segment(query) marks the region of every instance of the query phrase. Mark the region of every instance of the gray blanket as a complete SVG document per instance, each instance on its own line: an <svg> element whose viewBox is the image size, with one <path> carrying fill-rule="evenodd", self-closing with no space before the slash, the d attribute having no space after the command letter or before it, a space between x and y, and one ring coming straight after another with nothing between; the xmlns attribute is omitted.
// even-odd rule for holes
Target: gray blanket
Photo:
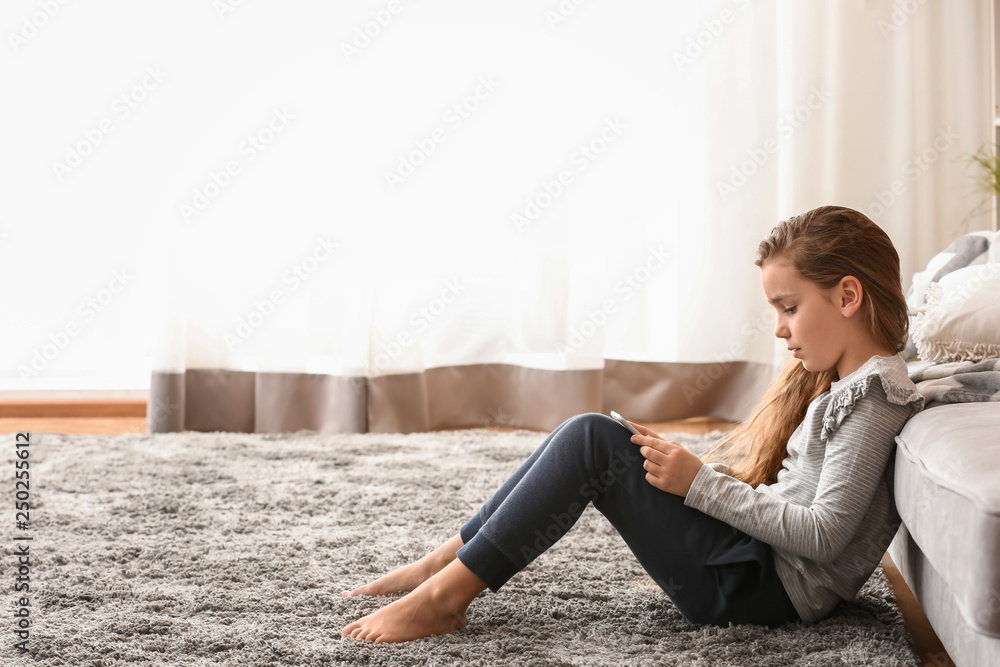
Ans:
<svg viewBox="0 0 1000 667"><path fill-rule="evenodd" d="M925 397L926 405L948 403L1000 401L1000 358L989 358L979 362L964 361L945 363L936 363L919 359L911 336L902 355L907 362L910 378L916 385L919 392ZM924 305L924 292L928 284L957 269L988 262L996 256L998 248L990 248L994 244L1000 243L1000 235L992 232L975 232L958 238L930 263L938 267L931 272L926 271L917 274L905 297L911 309L910 328L911 333L916 320L914 309Z"/></svg>
<svg viewBox="0 0 1000 667"><path fill-rule="evenodd" d="M946 363L938 363L920 360L914 360L907 363L910 378L916 385L919 392L923 395L928 406L932 403L950 403L1000 401L1000 358L991 358L978 362L965 361Z"/></svg>

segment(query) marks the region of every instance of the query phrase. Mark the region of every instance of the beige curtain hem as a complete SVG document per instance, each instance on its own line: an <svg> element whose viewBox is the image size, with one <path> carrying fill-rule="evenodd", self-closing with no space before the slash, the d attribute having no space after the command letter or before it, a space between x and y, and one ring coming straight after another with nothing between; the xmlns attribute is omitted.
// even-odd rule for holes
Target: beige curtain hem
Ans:
<svg viewBox="0 0 1000 667"><path fill-rule="evenodd" d="M775 372L769 365L746 362L710 363L663 363L607 360L604 369L572 371L547 370L500 364L467 365L433 368L421 372L368 378L297 373L251 372L215 369L190 369L183 373L153 372L148 412L148 432L205 431L269 433L311 430L326 433L393 432L401 433L486 426L504 426L549 431L574 414L615 410L634 421L651 422L707 416L739 422L747 418Z"/></svg>

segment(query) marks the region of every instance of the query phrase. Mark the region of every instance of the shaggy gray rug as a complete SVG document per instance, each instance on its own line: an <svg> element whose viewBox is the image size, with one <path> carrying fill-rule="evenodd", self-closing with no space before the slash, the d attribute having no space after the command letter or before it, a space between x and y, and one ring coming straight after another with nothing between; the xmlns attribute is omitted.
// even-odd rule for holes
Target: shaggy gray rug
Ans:
<svg viewBox="0 0 1000 667"><path fill-rule="evenodd" d="M420 557L455 534L464 521L543 439L545 433L476 430L415 434L321 435L311 431L287 434L186 433L105 437L33 434L31 462L32 524L31 657L37 665L397 665L912 665L917 663L889 586L878 569L854 602L843 604L833 617L810 627L795 625L773 630L754 626L706 627L688 624L643 570L603 516L590 507L570 533L496 594L486 591L470 606L468 627L455 633L401 644L372 644L339 637L342 626L398 598L341 598L338 594ZM29 664L11 648L11 614L4 613L3 664ZM8 601L13 599L12 539L6 539L2 585ZM698 451L708 440L675 433L670 437ZM5 470L13 468L13 443L4 448Z"/></svg>

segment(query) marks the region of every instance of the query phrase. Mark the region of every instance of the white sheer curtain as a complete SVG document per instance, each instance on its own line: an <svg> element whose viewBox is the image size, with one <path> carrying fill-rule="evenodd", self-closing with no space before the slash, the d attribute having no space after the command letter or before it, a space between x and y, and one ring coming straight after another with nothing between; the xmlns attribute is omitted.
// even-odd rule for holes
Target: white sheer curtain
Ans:
<svg viewBox="0 0 1000 667"><path fill-rule="evenodd" d="M974 203L961 157L991 138L987 2L929 4L899 17L890 2L772 2L584 4L567 15L526 2L483 7L452 2L414 6L383 28L344 9L338 36L354 23L374 36L336 42L261 80L212 128L167 189L149 235L149 268L157 280L151 300L157 313L149 428L408 430L494 422L548 429L577 411L617 409L641 420L706 414L742 419L786 351L775 339L753 256L757 244L780 218L831 202L864 210L890 233L901 255L905 283L919 262L954 236Z"/></svg>

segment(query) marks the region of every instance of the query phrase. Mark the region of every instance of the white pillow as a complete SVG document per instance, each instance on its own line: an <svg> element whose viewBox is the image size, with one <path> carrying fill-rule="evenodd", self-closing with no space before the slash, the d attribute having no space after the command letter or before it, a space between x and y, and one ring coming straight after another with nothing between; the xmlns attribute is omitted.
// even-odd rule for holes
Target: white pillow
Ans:
<svg viewBox="0 0 1000 667"><path fill-rule="evenodd" d="M1000 230L993 235L990 241L990 247L987 261L990 262L1000 263Z"/></svg>
<svg viewBox="0 0 1000 667"><path fill-rule="evenodd" d="M939 282L929 284L926 291L927 304L917 316L912 335L919 357L924 360L938 362L971 361L976 362L988 358L1000 357L1000 263L986 263L959 269L942 276Z"/></svg>
<svg viewBox="0 0 1000 667"><path fill-rule="evenodd" d="M1000 232L986 231L976 231L957 238L943 251L931 258L925 270L913 273L911 285L906 296L907 305L912 313L924 307L926 290L940 271L955 259L961 267L992 262L1000 262Z"/></svg>

